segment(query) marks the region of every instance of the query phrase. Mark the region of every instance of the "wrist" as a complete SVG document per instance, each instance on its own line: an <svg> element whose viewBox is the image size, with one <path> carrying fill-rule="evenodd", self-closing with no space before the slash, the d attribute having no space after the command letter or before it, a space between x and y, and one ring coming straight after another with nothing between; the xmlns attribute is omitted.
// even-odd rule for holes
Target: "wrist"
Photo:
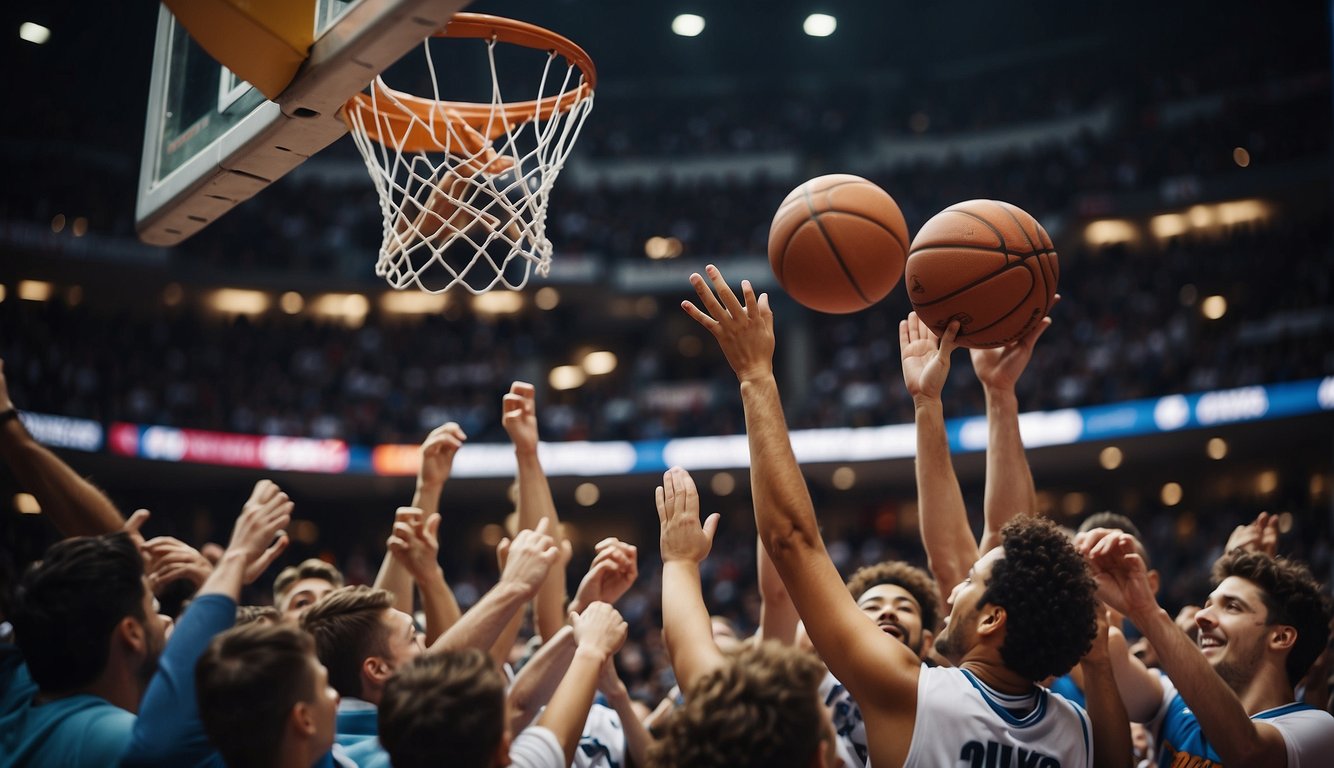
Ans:
<svg viewBox="0 0 1334 768"><path fill-rule="evenodd" d="M774 380L772 365L763 367L753 368L737 373L738 380L741 385L752 384L761 384Z"/></svg>
<svg viewBox="0 0 1334 768"><path fill-rule="evenodd" d="M596 640L580 641L576 648L575 658L585 660L600 666L606 662L611 656L610 652L604 648Z"/></svg>
<svg viewBox="0 0 1334 768"><path fill-rule="evenodd" d="M939 411L943 411L943 404L942 399L938 396L931 396L923 394L916 394L913 397L914 408L918 411L932 412Z"/></svg>
<svg viewBox="0 0 1334 768"><path fill-rule="evenodd" d="M984 395L988 409L1012 408L1017 411L1018 403L1016 392L1013 386L984 386Z"/></svg>

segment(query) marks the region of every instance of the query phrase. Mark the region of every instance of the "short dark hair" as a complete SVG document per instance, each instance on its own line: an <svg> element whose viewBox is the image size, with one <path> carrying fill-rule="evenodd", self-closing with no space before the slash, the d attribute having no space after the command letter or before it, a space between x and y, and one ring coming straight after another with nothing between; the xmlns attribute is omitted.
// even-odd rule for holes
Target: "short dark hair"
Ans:
<svg viewBox="0 0 1334 768"><path fill-rule="evenodd" d="M921 569L904 562L890 560L863 567L854 572L847 582L847 586L854 599L858 600L868 589L881 584L886 584L898 586L910 593L920 606L923 630L935 633L939 619L939 593L936 583L932 577Z"/></svg>
<svg viewBox="0 0 1334 768"><path fill-rule="evenodd" d="M1214 566L1213 577L1215 586L1231 575L1253 582L1260 589L1267 612L1266 625L1278 624L1295 627L1297 638L1286 660L1286 668L1289 684L1294 686L1305 676L1316 659L1326 646L1330 637L1331 603L1306 564L1282 557L1272 557L1264 553L1235 550L1222 557Z"/></svg>
<svg viewBox="0 0 1334 768"><path fill-rule="evenodd" d="M296 565L287 567L281 570L275 579L273 587L275 602L279 602L282 595L286 592L298 581L309 578L325 579L335 588L340 588L344 586L344 578L341 572L333 565L317 558L309 558Z"/></svg>
<svg viewBox="0 0 1334 768"><path fill-rule="evenodd" d="M313 636L318 657L328 670L330 683L341 696L362 697L360 669L363 661L370 656L383 655L388 652L388 631L382 619L395 602L389 591L362 586L350 586L334 590L306 609L300 620L301 627Z"/></svg>
<svg viewBox="0 0 1334 768"><path fill-rule="evenodd" d="M15 593L12 618L16 639L34 681L43 692L68 692L89 684L107 667L110 637L121 620L128 616L145 623L147 619L143 604L145 593L143 558L127 533L119 532L99 536L64 539L47 549L42 560L25 573Z"/></svg>
<svg viewBox="0 0 1334 768"><path fill-rule="evenodd" d="M1034 681L1068 672L1090 649L1097 630L1095 582L1085 560L1076 550L1064 531L1048 519L1025 515L1011 520L1000 531L1004 556L994 562L980 605L993 604L1006 610L1005 637L1000 650L1003 661L1008 668Z"/></svg>
<svg viewBox="0 0 1334 768"><path fill-rule="evenodd" d="M685 704L673 713L666 726L666 735L652 745L649 763L657 768L804 768L812 763L823 737L831 735L822 726L823 718L818 690L824 671L818 661L808 653L769 640L757 646L747 647L727 658L721 666L696 680L685 693Z"/></svg>
<svg viewBox="0 0 1334 768"><path fill-rule="evenodd" d="M1092 515L1083 521L1077 529L1077 533L1083 533L1098 528L1114 529L1128 534L1134 538L1138 545L1137 549L1145 563L1147 568L1152 568L1142 533L1131 519L1122 514L1109 511L1104 511Z"/></svg>
<svg viewBox="0 0 1334 768"><path fill-rule="evenodd" d="M505 680L488 654L476 648L420 656L402 668L387 681L379 704L378 729L380 742L388 753L394 768L422 768L441 765L443 761L459 768L485 768L501 742L505 724Z"/></svg>
<svg viewBox="0 0 1334 768"><path fill-rule="evenodd" d="M288 716L299 701L312 701L315 695L314 643L309 634L289 624L250 623L217 635L198 661L195 668L196 696L200 718L208 737L229 766L276 766Z"/></svg>
<svg viewBox="0 0 1334 768"><path fill-rule="evenodd" d="M282 619L282 614L274 606L248 605L237 606L235 625L239 626L259 622L279 623Z"/></svg>

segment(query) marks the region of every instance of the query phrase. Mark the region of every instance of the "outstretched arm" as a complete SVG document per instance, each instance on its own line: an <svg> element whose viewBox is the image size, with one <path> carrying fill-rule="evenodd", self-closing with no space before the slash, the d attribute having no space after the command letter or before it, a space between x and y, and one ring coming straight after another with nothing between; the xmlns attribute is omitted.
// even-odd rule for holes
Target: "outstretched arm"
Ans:
<svg viewBox="0 0 1334 768"><path fill-rule="evenodd" d="M689 474L679 467L664 473L663 484L656 489L655 498L660 524L660 545L663 564L662 596L663 634L678 684L683 691L688 691L694 682L723 664L724 658L713 637L710 619L702 594L699 564L709 553L720 516L715 512L701 525L699 515L699 499L695 484Z"/></svg>
<svg viewBox="0 0 1334 768"><path fill-rule="evenodd" d="M424 522L439 513L439 505L443 487L448 480L456 454L466 440L466 436L457 423L449 422L437 428L430 433L419 449L420 463L413 500L410 508L401 507L396 515L393 536L404 538L398 527L400 523L406 523L419 530ZM385 556L374 584L375 588L383 588L395 595L395 608L411 615L414 607L413 592L414 577L407 565L387 544ZM438 619L446 628L456 621L461 613L452 592L446 583L444 594L435 595L435 608L440 614ZM415 517L405 518L402 512L407 509L419 510ZM432 609L423 593L423 607L429 618Z"/></svg>
<svg viewBox="0 0 1334 768"><path fill-rule="evenodd" d="M609 661L625 641L628 626L619 613L608 604L599 602L593 604L581 614L571 615L577 647L567 672L537 724L553 732L564 750L566 766L571 763L591 707L602 667Z"/></svg>
<svg viewBox="0 0 1334 768"><path fill-rule="evenodd" d="M800 620L791 597L758 535L756 541L757 577L761 600L760 613L760 625L755 642L774 640L785 645L795 644L797 626Z"/></svg>
<svg viewBox="0 0 1334 768"><path fill-rule="evenodd" d="M1098 634L1090 650L1079 663L1083 674L1087 713L1092 733L1095 768L1124 768L1132 764L1132 746L1129 721L1124 704L1118 692L1109 655L1108 637L1109 621L1105 607L1098 606Z"/></svg>
<svg viewBox="0 0 1334 768"><path fill-rule="evenodd" d="M441 517L437 512L424 519L422 509L410 508L399 508L393 532L387 543L387 547L394 560L405 568L421 594L425 623L426 644L431 644L459 620L461 612L452 591L446 582L438 558L439 547L438 534Z"/></svg>
<svg viewBox="0 0 1334 768"><path fill-rule="evenodd" d="M486 594L427 650L433 652L471 647L486 650L492 648L506 626L525 602L532 598L558 556L558 550L552 538L547 534L548 526L544 519L535 529L521 531L510 546L504 570L498 583Z"/></svg>
<svg viewBox="0 0 1334 768"><path fill-rule="evenodd" d="M36 498L44 514L62 535L69 537L98 535L120 530L126 521L106 495L31 436L18 418L7 418L0 425L0 455L24 488ZM9 395L3 369L3 360L0 360L0 414L15 409Z"/></svg>
<svg viewBox="0 0 1334 768"><path fill-rule="evenodd" d="M941 397L948 374L958 323L950 323L942 339L937 339L927 324L912 312L899 328L902 368L906 387L914 402L917 446L916 468L920 530L930 569L941 593L941 604L945 606L953 587L965 580L969 570L980 556L968 521L962 494L951 460Z"/></svg>
<svg viewBox="0 0 1334 768"><path fill-rule="evenodd" d="M1016 393L1016 384L1032 356L1033 346L1051 324L1051 318L1044 319L1020 340L1000 348L969 350L974 370L984 389L988 429L984 507L984 529L979 550L985 552L1000 544L999 531L1013 516L1034 513L1036 508L1036 492L1030 468L1025 455L1019 428L1019 408Z"/></svg>
<svg viewBox="0 0 1334 768"><path fill-rule="evenodd" d="M510 721L510 732L517 734L529 725L548 702L565 674L576 650L576 643L572 629L568 625L539 648L517 674L506 698Z"/></svg>
<svg viewBox="0 0 1334 768"><path fill-rule="evenodd" d="M538 431L534 385L523 382L514 382L502 402L502 424L514 444L517 464L519 493L518 512L520 529L532 529L543 518L549 521L549 533L564 547L558 516L548 482L538 456ZM536 597L534 618L538 634L544 639L552 637L565 623L566 580L564 567L552 568Z"/></svg>
<svg viewBox="0 0 1334 768"><path fill-rule="evenodd" d="M825 549L809 493L792 449L773 370L774 339L773 316L766 294L757 298L748 280L742 283L744 306L715 267L708 267L709 282L696 273L690 279L704 309L683 301L683 309L715 337L739 380L749 443L753 500L758 532L814 643L836 677L845 682L865 711L870 708L884 715L886 738L911 733L920 660L902 644L882 632L858 609Z"/></svg>
<svg viewBox="0 0 1334 768"><path fill-rule="evenodd" d="M1250 718L1236 694L1214 670L1199 649L1157 602L1147 577L1147 570L1131 536L1116 531L1096 530L1081 536L1076 544L1089 559L1097 580L1100 599L1129 618L1152 644L1164 670L1196 717L1206 739L1226 764L1281 768L1287 764L1285 741L1279 731L1271 725Z"/></svg>

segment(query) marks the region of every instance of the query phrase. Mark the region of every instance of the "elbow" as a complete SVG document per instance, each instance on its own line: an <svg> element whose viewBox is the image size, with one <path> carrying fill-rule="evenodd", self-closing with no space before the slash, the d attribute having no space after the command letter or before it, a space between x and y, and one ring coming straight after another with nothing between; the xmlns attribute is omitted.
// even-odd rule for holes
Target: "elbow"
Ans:
<svg viewBox="0 0 1334 768"><path fill-rule="evenodd" d="M813 525L809 526L790 521L785 521L779 525L761 533L765 549L776 566L789 562L813 551L823 550L823 543L818 530Z"/></svg>

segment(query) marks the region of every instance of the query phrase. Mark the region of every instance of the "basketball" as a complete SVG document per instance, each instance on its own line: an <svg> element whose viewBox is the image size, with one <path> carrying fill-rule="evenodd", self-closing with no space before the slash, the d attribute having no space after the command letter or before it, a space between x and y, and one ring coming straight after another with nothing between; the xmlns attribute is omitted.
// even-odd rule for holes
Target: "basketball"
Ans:
<svg viewBox="0 0 1334 768"><path fill-rule="evenodd" d="M835 174L811 178L788 194L773 217L768 243L768 256L772 270L785 291L798 302L817 311L840 314L860 311L883 299L902 278L909 239L905 218L893 198L878 186L855 175Z"/></svg>
<svg viewBox="0 0 1334 768"><path fill-rule="evenodd" d="M905 271L907 291L915 311L938 334L943 333L950 321L959 319L958 345L971 348L992 348L1017 341L1035 327L1050 310L1055 296L1059 272L1057 255L1047 231L1029 214L1012 204L991 200L971 200L951 206L928 220L914 238Z"/></svg>

